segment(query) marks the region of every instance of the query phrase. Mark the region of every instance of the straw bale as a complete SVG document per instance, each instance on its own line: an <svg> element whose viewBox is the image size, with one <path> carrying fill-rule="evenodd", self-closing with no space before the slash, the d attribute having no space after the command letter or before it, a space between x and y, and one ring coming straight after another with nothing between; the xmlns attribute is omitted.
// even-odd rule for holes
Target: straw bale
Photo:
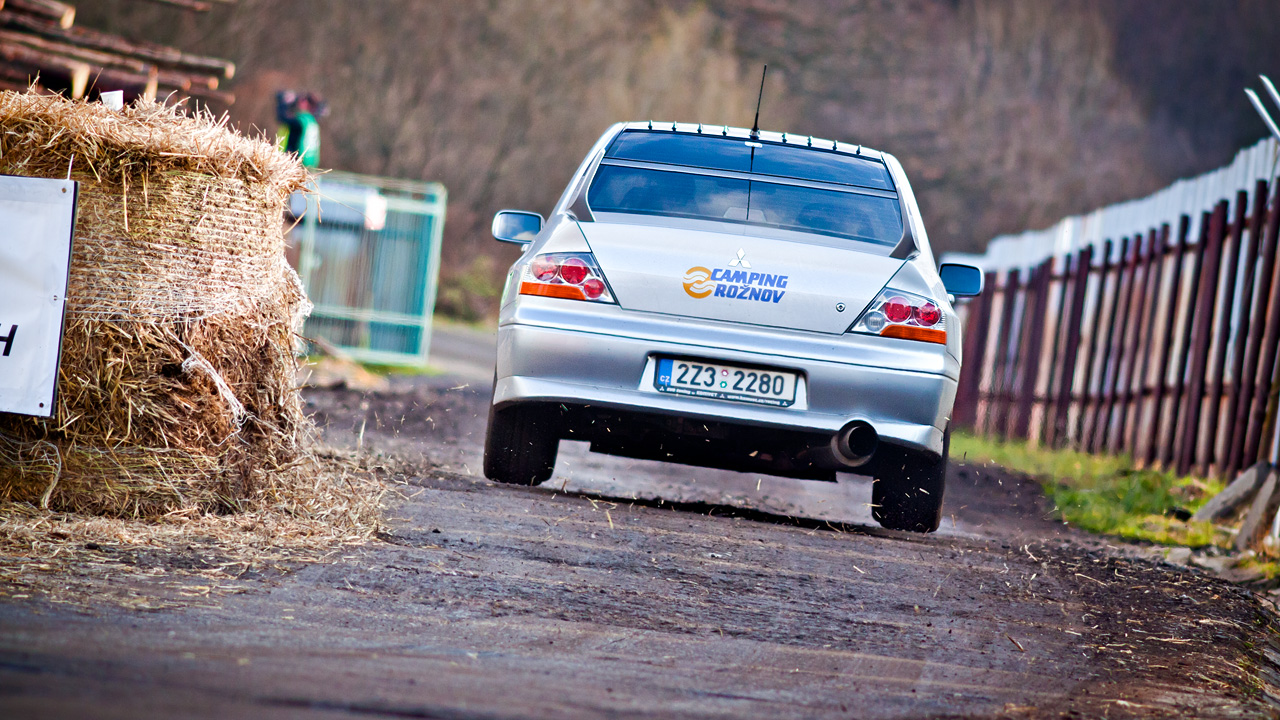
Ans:
<svg viewBox="0 0 1280 720"><path fill-rule="evenodd" d="M305 454L309 428L295 387L297 330L310 307L295 273L284 261L283 215L289 193L304 186L308 174L292 157L279 152L267 141L240 136L209 115L186 116L173 108L143 101L118 113L100 105L33 93L0 92L0 173L41 177L70 177L81 183L55 416L50 421L0 413L0 498L40 503L62 510L124 516L152 516L184 508L218 511L242 509L285 490L289 470Z"/></svg>

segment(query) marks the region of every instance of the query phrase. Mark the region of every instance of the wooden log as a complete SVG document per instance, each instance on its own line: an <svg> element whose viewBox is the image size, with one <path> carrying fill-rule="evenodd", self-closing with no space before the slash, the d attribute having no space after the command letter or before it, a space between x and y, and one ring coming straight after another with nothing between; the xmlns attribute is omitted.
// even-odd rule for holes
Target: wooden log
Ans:
<svg viewBox="0 0 1280 720"><path fill-rule="evenodd" d="M69 90L73 99L83 98L92 68L89 63L62 57L33 49L27 46L0 41L0 59L18 66L39 71L43 69L51 69L59 71L67 77Z"/></svg>
<svg viewBox="0 0 1280 720"><path fill-rule="evenodd" d="M148 73L134 73L105 68L96 70L90 81L88 89L99 93L114 90L124 90L128 99L141 97L151 100L155 99L158 87L157 74L153 67Z"/></svg>
<svg viewBox="0 0 1280 720"><path fill-rule="evenodd" d="M168 89L178 91L185 94L189 92L193 86L190 76L178 73L162 71L158 73L157 80L158 86Z"/></svg>
<svg viewBox="0 0 1280 720"><path fill-rule="evenodd" d="M182 72L159 69L159 81L161 85L171 87L181 87L184 91L193 89L204 90L219 90L220 82L217 77L204 75L194 75Z"/></svg>
<svg viewBox="0 0 1280 720"><path fill-rule="evenodd" d="M0 42L23 45L42 52L82 61L98 66L118 69L138 73L146 73L152 65L143 61L105 52L82 48L71 44L51 40L12 30L0 29Z"/></svg>
<svg viewBox="0 0 1280 720"><path fill-rule="evenodd" d="M229 80L235 75L235 64L227 60L185 53L177 49L153 43L131 42L121 37L92 29L79 27L63 28L56 24L40 18L0 9L0 24L10 28L26 31L53 40L63 41L83 48L117 54L159 65L163 68L217 75Z"/></svg>
<svg viewBox="0 0 1280 720"><path fill-rule="evenodd" d="M1234 542L1234 549L1238 552L1259 547L1263 538L1269 530L1280 501L1280 493L1276 492L1278 479L1276 470L1270 470L1262 486L1257 493Z"/></svg>
<svg viewBox="0 0 1280 720"><path fill-rule="evenodd" d="M1272 469L1269 463L1259 462L1245 470L1222 491L1216 495L1192 516L1192 520L1210 522L1220 520L1229 516L1245 503L1252 499Z"/></svg>
<svg viewBox="0 0 1280 720"><path fill-rule="evenodd" d="M31 87L42 88L37 81L40 72L35 68L27 68L7 63L0 63L0 82L4 83L5 89L23 91Z"/></svg>
<svg viewBox="0 0 1280 720"><path fill-rule="evenodd" d="M69 28L74 24L75 14L74 7L56 0L6 0L5 9L33 15L51 20L63 29Z"/></svg>
<svg viewBox="0 0 1280 720"><path fill-rule="evenodd" d="M212 101L227 106L234 104L236 100L236 96L231 92L216 90L209 90L193 86L188 93L193 99L204 101Z"/></svg>

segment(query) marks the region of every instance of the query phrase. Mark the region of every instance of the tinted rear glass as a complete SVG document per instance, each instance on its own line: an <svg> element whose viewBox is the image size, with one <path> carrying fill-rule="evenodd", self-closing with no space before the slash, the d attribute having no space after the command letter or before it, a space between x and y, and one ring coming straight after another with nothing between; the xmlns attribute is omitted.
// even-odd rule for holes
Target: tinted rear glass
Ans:
<svg viewBox="0 0 1280 720"><path fill-rule="evenodd" d="M594 211L670 216L739 223L860 240L887 246L894 246L902 237L903 227L898 201L891 198L749 180L607 165L601 165L588 193L588 202Z"/></svg>
<svg viewBox="0 0 1280 720"><path fill-rule="evenodd" d="M830 151L770 144L766 144L756 150L751 171L755 173L889 190L894 190L887 169L882 162L857 157Z"/></svg>
<svg viewBox="0 0 1280 720"><path fill-rule="evenodd" d="M588 202L593 211L667 215L691 218L721 220L733 215L739 207L745 220L749 190L749 180L603 165L599 169L589 191Z"/></svg>
<svg viewBox="0 0 1280 720"><path fill-rule="evenodd" d="M628 131L619 135L607 152L607 157L638 161L674 164L695 167L749 173L751 165L751 148L745 145L743 140L701 135L636 131Z"/></svg>
<svg viewBox="0 0 1280 720"><path fill-rule="evenodd" d="M901 238L903 230L899 204L896 199L851 193L752 181L750 191L750 223L754 224L845 238L857 239L893 247Z"/></svg>
<svg viewBox="0 0 1280 720"><path fill-rule="evenodd" d="M743 139L669 132L629 131L620 134L608 150L606 157L646 162L652 162L740 172L750 172L792 178L889 190L894 190L887 169L883 162L822 149L765 143L752 154L752 148Z"/></svg>

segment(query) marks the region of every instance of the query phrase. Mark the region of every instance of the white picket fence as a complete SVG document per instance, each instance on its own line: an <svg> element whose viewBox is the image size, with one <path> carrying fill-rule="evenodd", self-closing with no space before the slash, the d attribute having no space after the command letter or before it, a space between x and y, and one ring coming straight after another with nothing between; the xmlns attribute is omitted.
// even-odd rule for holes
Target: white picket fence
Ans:
<svg viewBox="0 0 1280 720"><path fill-rule="evenodd" d="M988 271L1003 271L1015 268L1029 269L1052 256L1063 256L1091 244L1101 250L1103 240L1134 236L1166 223L1176 228L1181 215L1189 215L1191 220L1189 236L1193 243L1198 236L1203 212L1211 210L1223 198L1234 204L1239 190L1252 191L1257 180L1269 180L1275 176L1280 148L1275 139L1268 138L1238 153L1230 165L1193 178L1183 179L1147 197L1106 206L1085 215L1067 217L1049 228L996 237L989 242L984 255L948 254L945 260L975 264ZM1234 205L1228 210L1228 218L1235 211ZM1118 253L1118 244L1112 253Z"/></svg>

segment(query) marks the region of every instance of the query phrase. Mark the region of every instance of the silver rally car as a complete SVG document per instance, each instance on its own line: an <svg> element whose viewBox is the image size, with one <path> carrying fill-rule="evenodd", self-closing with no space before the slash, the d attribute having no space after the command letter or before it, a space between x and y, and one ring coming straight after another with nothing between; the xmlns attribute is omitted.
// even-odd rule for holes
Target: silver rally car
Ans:
<svg viewBox="0 0 1280 720"><path fill-rule="evenodd" d="M485 475L500 482L537 485L552 476L560 439L587 441L594 452L831 482L840 471L873 476L873 516L887 528L929 532L939 527L951 415L960 367L960 328L948 296L979 294L982 272L964 264L936 268L921 216L903 169L894 157L868 148L804 136L678 123L626 123L611 127L590 151L547 220L534 213L502 210L493 221L496 239L525 246L507 278L499 322L495 383L485 446Z"/></svg>

